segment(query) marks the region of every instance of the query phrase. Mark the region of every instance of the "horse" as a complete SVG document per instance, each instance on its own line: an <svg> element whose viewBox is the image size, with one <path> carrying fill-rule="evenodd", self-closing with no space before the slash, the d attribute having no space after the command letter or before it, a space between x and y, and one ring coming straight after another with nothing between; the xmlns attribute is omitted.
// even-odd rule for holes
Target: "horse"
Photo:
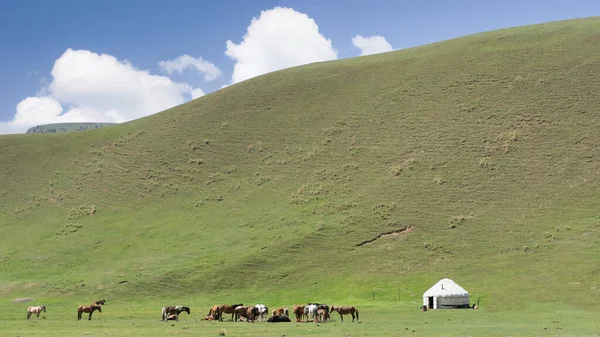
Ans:
<svg viewBox="0 0 600 337"><path fill-rule="evenodd" d="M83 312L84 313L89 313L89 315L88 319L91 320L91 319L93 312L97 310L97 311L101 312L101 306L99 305L95 305L85 306L81 305L79 306L78 307L78 320L81 320Z"/></svg>
<svg viewBox="0 0 600 337"><path fill-rule="evenodd" d="M259 308L255 306L251 306L247 307L247 317L246 315L247 321L248 323L253 322L256 320L257 316L259 316Z"/></svg>
<svg viewBox="0 0 600 337"><path fill-rule="evenodd" d="M229 305L225 304L223 305L217 306L216 310L216 314L219 320L223 321L222 313L223 314L232 314L231 319L233 322L235 313L235 308L239 306L243 306L242 302L239 304Z"/></svg>
<svg viewBox="0 0 600 337"><path fill-rule="evenodd" d="M174 314L178 316L181 312L186 312L190 315L190 308L185 306L167 306L162 308L162 321L166 321L169 316Z"/></svg>
<svg viewBox="0 0 600 337"><path fill-rule="evenodd" d="M260 317L261 321L264 321L265 319L265 315L269 314L268 313L268 307L263 304L258 304L255 306L258 310L258 314Z"/></svg>
<svg viewBox="0 0 600 337"><path fill-rule="evenodd" d="M346 314L351 314L353 323L356 315L356 319L357 323L359 319L359 314L358 309L354 306L334 306L332 305L330 309L330 314L334 311L337 311L340 315L342 323L343 321L343 315Z"/></svg>
<svg viewBox="0 0 600 337"><path fill-rule="evenodd" d="M101 299L103 300L98 300L92 303L92 305L104 305L106 301L105 299Z"/></svg>
<svg viewBox="0 0 600 337"><path fill-rule="evenodd" d="M42 306L29 306L27 309L27 320L30 320L31 315L34 314L36 315L36 320L38 320L41 312L46 312L46 308L43 304Z"/></svg>
<svg viewBox="0 0 600 337"><path fill-rule="evenodd" d="M241 317L243 317L247 318L248 312L248 306L239 306L235 308L235 322L237 322L239 318L240 320L241 322Z"/></svg>
<svg viewBox="0 0 600 337"><path fill-rule="evenodd" d="M319 321L322 322L326 322L329 317L328 315L328 311L327 311L323 308L318 308L318 313Z"/></svg>
<svg viewBox="0 0 600 337"><path fill-rule="evenodd" d="M307 320L308 322L309 315L313 320L314 322L318 322L318 306L315 304L310 304L304 307L304 311L303 313Z"/></svg>
<svg viewBox="0 0 600 337"><path fill-rule="evenodd" d="M274 322L272 323L281 322L291 322L291 321L288 317L284 316L272 316L266 321L269 322Z"/></svg>
<svg viewBox="0 0 600 337"><path fill-rule="evenodd" d="M273 309L272 314L272 316L282 316L289 317L289 313L288 308L280 308L276 309Z"/></svg>
<svg viewBox="0 0 600 337"><path fill-rule="evenodd" d="M166 319L167 321L172 320L178 321L178 315L174 314L169 315Z"/></svg>
<svg viewBox="0 0 600 337"><path fill-rule="evenodd" d="M303 321L304 307L305 306L301 305L294 304L294 307L293 312L296 318L296 322L301 322Z"/></svg>

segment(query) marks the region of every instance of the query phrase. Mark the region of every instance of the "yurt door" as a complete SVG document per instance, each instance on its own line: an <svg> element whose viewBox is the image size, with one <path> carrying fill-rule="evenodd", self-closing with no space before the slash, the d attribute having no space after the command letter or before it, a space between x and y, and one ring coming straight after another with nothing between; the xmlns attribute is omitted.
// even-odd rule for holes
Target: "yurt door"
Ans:
<svg viewBox="0 0 600 337"><path fill-rule="evenodd" d="M429 296L428 299L428 307L429 309L433 309L434 307L434 298L433 296Z"/></svg>

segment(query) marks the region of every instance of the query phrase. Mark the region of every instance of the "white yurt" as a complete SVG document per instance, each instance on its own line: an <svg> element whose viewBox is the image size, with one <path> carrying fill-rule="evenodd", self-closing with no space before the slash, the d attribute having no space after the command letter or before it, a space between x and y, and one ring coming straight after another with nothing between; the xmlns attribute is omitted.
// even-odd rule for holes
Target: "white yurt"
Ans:
<svg viewBox="0 0 600 337"><path fill-rule="evenodd" d="M437 283L424 293L423 298L423 305L430 309L457 308L466 308L470 307L469 300L469 293L451 279L445 278L437 282Z"/></svg>

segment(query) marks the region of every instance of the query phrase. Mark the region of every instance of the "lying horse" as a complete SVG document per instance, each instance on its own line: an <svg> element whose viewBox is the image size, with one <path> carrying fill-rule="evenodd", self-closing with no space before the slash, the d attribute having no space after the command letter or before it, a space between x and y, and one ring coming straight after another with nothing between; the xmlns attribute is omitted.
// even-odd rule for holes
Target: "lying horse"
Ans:
<svg viewBox="0 0 600 337"><path fill-rule="evenodd" d="M92 305L104 305L106 301L105 299L101 299L103 300L99 300L92 303Z"/></svg>
<svg viewBox="0 0 600 337"><path fill-rule="evenodd" d="M81 305L79 306L78 307L78 320L81 320L83 312L84 313L89 313L89 315L88 319L91 320L91 319L93 312L97 310L97 311L101 312L101 306L99 305L95 305L85 306Z"/></svg>
<svg viewBox="0 0 600 337"><path fill-rule="evenodd" d="M353 323L356 315L356 320L358 323L359 317L358 309L354 306L334 306L332 305L330 309L330 313L331 313L336 310L340 315L342 323L343 321L343 315L346 314L351 314Z"/></svg>
<svg viewBox="0 0 600 337"><path fill-rule="evenodd" d="M42 306L29 306L27 309L27 320L30 320L31 315L34 314L36 315L36 320L38 320L41 312L46 312L46 308L43 304Z"/></svg>
<svg viewBox="0 0 600 337"><path fill-rule="evenodd" d="M274 322L272 323L281 322L291 322L291 321L288 317L284 316L272 316L266 321L269 322Z"/></svg>
<svg viewBox="0 0 600 337"><path fill-rule="evenodd" d="M236 307L243 306L242 302L239 304L229 305L225 304L223 305L217 306L216 310L216 314L219 320L223 322L223 314L232 314L231 319L232 322L234 319L235 311Z"/></svg>
<svg viewBox="0 0 600 337"><path fill-rule="evenodd" d="M166 319L167 321L172 320L178 321L178 315L174 314L169 315Z"/></svg>
<svg viewBox="0 0 600 337"><path fill-rule="evenodd" d="M167 306L162 308L162 321L166 321L169 316L174 314L178 316L181 312L186 312L190 315L190 309L189 307L181 306Z"/></svg>

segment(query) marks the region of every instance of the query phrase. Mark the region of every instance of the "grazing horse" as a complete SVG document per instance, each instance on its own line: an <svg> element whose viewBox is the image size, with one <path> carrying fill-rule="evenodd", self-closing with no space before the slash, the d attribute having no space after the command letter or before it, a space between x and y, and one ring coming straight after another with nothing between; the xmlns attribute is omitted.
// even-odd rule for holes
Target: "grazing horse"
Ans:
<svg viewBox="0 0 600 337"><path fill-rule="evenodd" d="M220 305L214 305L209 309L209 314L208 312L207 316L212 316L214 320L218 320L219 318L218 312L219 310Z"/></svg>
<svg viewBox="0 0 600 337"><path fill-rule="evenodd" d="M101 299L103 300L98 300L92 303L92 305L104 305L106 301L105 299Z"/></svg>
<svg viewBox="0 0 600 337"><path fill-rule="evenodd" d="M268 307L263 304L258 304L255 306L258 310L258 314L260 318L261 321L264 321L265 319L265 315L269 314L268 313Z"/></svg>
<svg viewBox="0 0 600 337"><path fill-rule="evenodd" d="M259 308L255 306L250 306L248 307L247 308L247 323L254 322L259 315Z"/></svg>
<svg viewBox="0 0 600 337"><path fill-rule="evenodd" d="M323 308L319 308L318 311L318 317L320 322L326 322L329 317L328 312L328 311Z"/></svg>
<svg viewBox="0 0 600 337"><path fill-rule="evenodd" d="M181 312L186 312L190 315L190 308L185 306L167 306L162 308L162 321L166 321L169 316L174 314L178 316Z"/></svg>
<svg viewBox="0 0 600 337"><path fill-rule="evenodd" d="M359 319L359 314L358 309L354 306L334 306L332 305L330 309L330 313L334 312L332 311L337 311L340 315L342 323L343 321L343 315L346 314L351 314L353 323L356 315L356 319L357 323Z"/></svg>
<svg viewBox="0 0 600 337"><path fill-rule="evenodd" d="M318 306L315 304L310 304L304 307L304 317L305 315L308 322L309 316L315 321L313 322L318 322Z"/></svg>
<svg viewBox="0 0 600 337"><path fill-rule="evenodd" d="M91 319L93 312L97 310L97 311L101 312L101 306L99 305L95 305L85 306L81 305L79 306L78 307L78 320L81 320L83 312L84 313L89 313L89 314L88 320L92 320Z"/></svg>
<svg viewBox="0 0 600 337"><path fill-rule="evenodd" d="M36 315L36 320L38 320L41 312L46 312L46 308L43 304L42 306L29 306L27 309L27 320L30 320L31 315L34 314Z"/></svg>
<svg viewBox="0 0 600 337"><path fill-rule="evenodd" d="M231 318L232 322L234 320L235 312L235 308L239 306L243 306L242 302L239 304L229 305L225 304L217 306L216 310L216 314L219 320L223 322L223 314L232 314Z"/></svg>
<svg viewBox="0 0 600 337"><path fill-rule="evenodd" d="M248 312L248 306L239 306L235 308L235 322L239 321L238 320L238 318L241 322L241 317L247 318Z"/></svg>
<svg viewBox="0 0 600 337"><path fill-rule="evenodd" d="M302 322L303 320L304 311L304 307L305 306L301 305L294 304L294 307L293 312L296 318L296 322Z"/></svg>

